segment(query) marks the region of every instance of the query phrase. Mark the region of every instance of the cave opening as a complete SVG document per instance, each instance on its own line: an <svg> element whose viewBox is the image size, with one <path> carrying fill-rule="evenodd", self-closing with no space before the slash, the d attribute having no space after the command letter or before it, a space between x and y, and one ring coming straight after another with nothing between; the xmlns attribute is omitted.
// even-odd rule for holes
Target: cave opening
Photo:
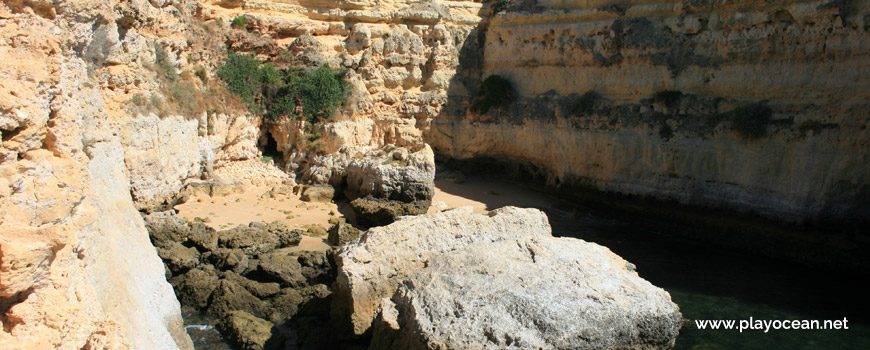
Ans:
<svg viewBox="0 0 870 350"><path fill-rule="evenodd" d="M273 136L269 132L265 132L260 138L258 144L263 157L271 157L277 159L281 157L282 153L278 149L277 143Z"/></svg>

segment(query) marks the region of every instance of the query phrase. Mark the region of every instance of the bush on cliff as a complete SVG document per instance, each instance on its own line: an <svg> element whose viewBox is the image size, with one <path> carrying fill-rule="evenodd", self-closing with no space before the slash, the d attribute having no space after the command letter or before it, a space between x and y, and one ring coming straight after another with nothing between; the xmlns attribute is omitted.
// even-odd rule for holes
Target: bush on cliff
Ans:
<svg viewBox="0 0 870 350"><path fill-rule="evenodd" d="M248 18L244 16L238 16L234 18L233 18L231 22L231 27L240 29L245 27L248 21Z"/></svg>
<svg viewBox="0 0 870 350"><path fill-rule="evenodd" d="M263 64L255 58L248 55L230 53L225 62L219 69L217 73L220 78L225 81L229 89L249 105L250 109L256 113L263 113L266 117L273 119L283 116L288 116L295 119L303 116L314 122L332 116L344 102L350 87L345 79L346 70L334 70L327 65L308 70L296 66L280 70L268 63Z"/></svg>
<svg viewBox="0 0 870 350"><path fill-rule="evenodd" d="M570 107L570 112L576 115L587 115L592 113L596 103L601 97L600 93L594 90L590 90L579 97L573 101Z"/></svg>
<svg viewBox="0 0 870 350"><path fill-rule="evenodd" d="M756 103L747 106L741 107L733 111L733 116L732 123L733 127L740 135L746 139L756 139L765 136L767 125L770 123L772 112L771 108L761 103Z"/></svg>
<svg viewBox="0 0 870 350"><path fill-rule="evenodd" d="M492 107L508 105L514 101L516 95L513 87L510 81L498 75L489 75L483 82L477 93L475 98L470 107L471 111L477 114L485 114Z"/></svg>

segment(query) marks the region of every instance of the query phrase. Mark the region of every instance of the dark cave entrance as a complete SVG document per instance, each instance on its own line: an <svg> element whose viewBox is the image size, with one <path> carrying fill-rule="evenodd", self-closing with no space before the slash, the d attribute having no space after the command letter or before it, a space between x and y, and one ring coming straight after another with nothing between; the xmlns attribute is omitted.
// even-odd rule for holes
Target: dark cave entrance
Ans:
<svg viewBox="0 0 870 350"><path fill-rule="evenodd" d="M260 136L258 144L261 152L264 157L271 157L277 159L281 157L282 153L278 149L276 140L272 137L271 133L267 132Z"/></svg>

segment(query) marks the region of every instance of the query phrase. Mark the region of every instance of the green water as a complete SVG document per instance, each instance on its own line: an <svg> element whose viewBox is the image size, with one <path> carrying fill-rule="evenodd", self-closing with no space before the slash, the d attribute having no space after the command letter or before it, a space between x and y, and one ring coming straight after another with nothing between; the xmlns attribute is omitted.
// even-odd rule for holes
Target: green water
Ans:
<svg viewBox="0 0 870 350"><path fill-rule="evenodd" d="M640 276L668 291L683 313L684 323L676 344L678 349L870 349L870 302L868 298L868 276L842 272L819 270L781 261L757 254L751 254L662 233L666 226L656 222L632 223L580 214L565 215L565 210L547 210L555 235L579 238L606 246L619 255L636 265ZM771 330L766 333L762 330L702 330L697 328L694 321L712 319L747 320L751 318L766 320L837 320L848 319L849 330ZM707 234L700 230L697 234Z"/></svg>

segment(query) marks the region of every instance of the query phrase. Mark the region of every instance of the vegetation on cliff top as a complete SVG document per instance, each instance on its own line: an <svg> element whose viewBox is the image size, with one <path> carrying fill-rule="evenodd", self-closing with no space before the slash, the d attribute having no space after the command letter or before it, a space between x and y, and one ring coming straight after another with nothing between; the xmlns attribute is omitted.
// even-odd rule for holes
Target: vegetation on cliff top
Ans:
<svg viewBox="0 0 870 350"><path fill-rule="evenodd" d="M264 63L249 55L230 53L222 66L218 69L217 74L227 85L230 91L237 95L256 113L262 113L270 119L286 116L295 119L303 116L314 122L332 116L344 102L350 87L345 79L346 70L334 70L326 64L314 69L292 67L285 69L278 69L268 63Z"/></svg>

